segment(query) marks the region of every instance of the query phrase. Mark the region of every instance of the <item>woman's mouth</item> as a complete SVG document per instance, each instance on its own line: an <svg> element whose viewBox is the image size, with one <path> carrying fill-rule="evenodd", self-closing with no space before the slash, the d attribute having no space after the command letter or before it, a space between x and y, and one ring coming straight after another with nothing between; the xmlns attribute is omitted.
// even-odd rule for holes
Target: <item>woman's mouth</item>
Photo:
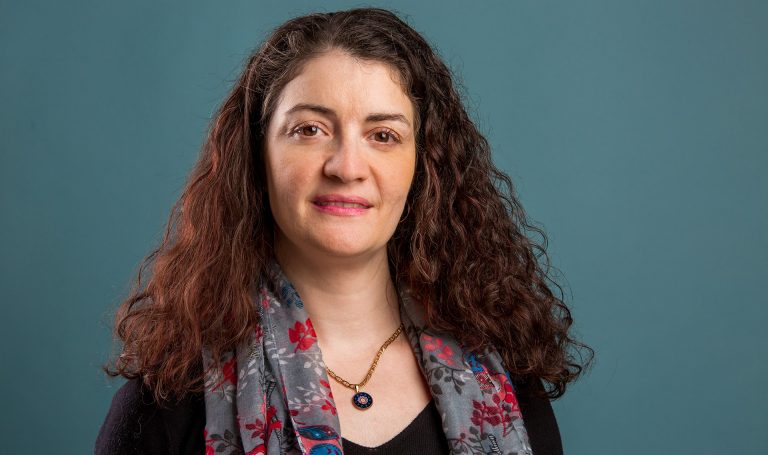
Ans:
<svg viewBox="0 0 768 455"><path fill-rule="evenodd" d="M365 206L365 205L357 203L337 202L316 202L317 205L322 206L329 206L346 207L369 208Z"/></svg>
<svg viewBox="0 0 768 455"><path fill-rule="evenodd" d="M313 200L313 206L323 213L339 216L354 216L366 213L372 206L366 199L358 196L336 195L321 195Z"/></svg>

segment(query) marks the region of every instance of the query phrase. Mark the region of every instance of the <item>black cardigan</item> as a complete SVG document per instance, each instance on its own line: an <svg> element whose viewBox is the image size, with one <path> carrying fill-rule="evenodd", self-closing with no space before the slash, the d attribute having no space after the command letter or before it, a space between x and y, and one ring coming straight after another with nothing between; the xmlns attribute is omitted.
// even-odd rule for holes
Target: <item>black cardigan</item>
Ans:
<svg viewBox="0 0 768 455"><path fill-rule="evenodd" d="M110 409L102 425L95 444L95 455L159 454L169 455L205 454L204 432L205 422L205 405L202 393L190 394L181 401L160 406L154 401L152 394L138 378L126 382L114 395ZM549 400L536 397L532 392L534 388L542 388L539 382L532 385L516 384L518 400L534 455L563 455L559 430Z"/></svg>

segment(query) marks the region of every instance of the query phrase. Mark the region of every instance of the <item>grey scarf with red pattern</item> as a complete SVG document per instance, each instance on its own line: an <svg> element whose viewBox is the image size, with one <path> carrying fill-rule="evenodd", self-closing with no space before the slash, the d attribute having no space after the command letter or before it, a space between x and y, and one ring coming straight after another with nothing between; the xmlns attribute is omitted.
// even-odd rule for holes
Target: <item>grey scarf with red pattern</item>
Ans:
<svg viewBox="0 0 768 455"><path fill-rule="evenodd" d="M254 303L258 306L261 317L246 343L226 354L221 363L206 376L205 390L206 424L205 432L206 454L290 454L331 455L343 453L339 422L326 371L311 321L297 292L276 263L272 268L272 279L263 282L254 292ZM443 430L453 454L532 454L512 382L498 354L493 349L477 355L466 351L450 336L434 334L425 325L421 308L409 299L406 292L401 292L401 318L408 338L441 416ZM213 363L207 350L202 356L207 369Z"/></svg>

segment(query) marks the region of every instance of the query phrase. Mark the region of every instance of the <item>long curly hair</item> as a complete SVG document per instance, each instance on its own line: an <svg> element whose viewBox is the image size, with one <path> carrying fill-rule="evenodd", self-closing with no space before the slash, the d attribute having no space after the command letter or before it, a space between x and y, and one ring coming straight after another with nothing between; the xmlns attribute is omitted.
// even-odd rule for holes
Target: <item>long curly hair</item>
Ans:
<svg viewBox="0 0 768 455"><path fill-rule="evenodd" d="M528 220L508 176L492 164L490 145L468 116L448 68L423 37L389 10L374 8L359 8L345 11L312 14L292 19L275 29L265 42L250 56L241 75L212 120L205 143L181 195L171 211L162 241L141 263L128 297L117 310L115 329L122 351L103 367L110 376L141 377L159 401L203 389L202 348L207 347L215 359L244 339L259 318L250 293L274 257L274 225L266 191L261 143L283 87L300 72L308 59L335 48L362 59L385 62L397 70L417 111L416 131L417 167L403 217L387 246L391 272L396 282L407 287L413 300L424 306L428 325L434 330L451 334L472 351L493 346L502 356L513 379L544 381L540 394L557 399L591 361L593 350L571 337L572 316L562 299L562 289L550 278L545 233Z"/></svg>

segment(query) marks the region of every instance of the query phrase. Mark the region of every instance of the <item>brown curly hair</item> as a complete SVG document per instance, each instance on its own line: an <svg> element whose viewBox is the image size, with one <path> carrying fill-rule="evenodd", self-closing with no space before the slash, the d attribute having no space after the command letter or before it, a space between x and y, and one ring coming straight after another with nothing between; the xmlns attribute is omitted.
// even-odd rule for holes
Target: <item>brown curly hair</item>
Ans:
<svg viewBox="0 0 768 455"><path fill-rule="evenodd" d="M201 347L208 346L215 359L245 338L251 327L258 323L258 312L250 298L252 289L273 259L274 225L266 192L261 142L283 87L301 71L304 62L330 49L340 49L361 59L385 62L397 69L417 112L417 167L403 217L387 247L393 279L408 288L413 299L424 306L430 328L451 334L472 351L493 345L501 354L512 377L520 380L543 379L548 397L558 398L591 360L593 351L569 336L572 317L562 298L554 295L550 286L562 289L550 279L545 233L528 221L508 176L493 165L489 144L469 118L447 67L421 35L391 12L376 8L360 8L339 12L311 14L293 19L278 27L250 57L241 75L214 118L199 158L180 197L172 209L161 244L143 260L128 298L117 309L115 333L122 343L122 352L104 367L110 376L141 377L160 400L202 390ZM152 275L144 286L142 277L150 266ZM542 238L541 245L532 239L531 232Z"/></svg>

